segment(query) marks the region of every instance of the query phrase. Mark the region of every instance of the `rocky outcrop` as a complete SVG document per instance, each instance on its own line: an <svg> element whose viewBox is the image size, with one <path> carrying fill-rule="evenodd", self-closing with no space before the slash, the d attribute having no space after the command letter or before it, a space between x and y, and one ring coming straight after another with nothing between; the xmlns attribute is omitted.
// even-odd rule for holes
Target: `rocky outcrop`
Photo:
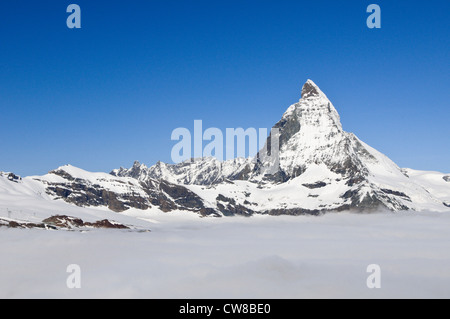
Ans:
<svg viewBox="0 0 450 319"><path fill-rule="evenodd" d="M130 229L127 226L107 220L107 219L94 222L93 223L89 222L85 222L81 219L64 215L57 215L46 219L42 221L44 225L48 226L48 225L52 226L57 229L69 229L90 228L94 228L115 229Z"/></svg>
<svg viewBox="0 0 450 319"><path fill-rule="evenodd" d="M303 186L308 188L311 189L323 188L323 187L327 186L327 183L323 182L315 182L317 183L309 184L303 184Z"/></svg>
<svg viewBox="0 0 450 319"><path fill-rule="evenodd" d="M56 215L43 220L43 223L52 225L59 228L68 228L83 227L84 223L82 219L67 216L63 215Z"/></svg>
<svg viewBox="0 0 450 319"><path fill-rule="evenodd" d="M0 219L0 227L16 228L27 229L37 228L38 229L48 229L44 223L32 223L26 222L12 221L8 220Z"/></svg>
<svg viewBox="0 0 450 319"><path fill-rule="evenodd" d="M6 177L6 178L8 181L17 183L21 181L22 179L21 177L14 174L15 173L10 173L0 172L0 177Z"/></svg>
<svg viewBox="0 0 450 319"><path fill-rule="evenodd" d="M237 203L234 199L230 198L228 198L222 195L218 195L216 199L217 203L216 203L219 210L224 216L237 216L235 215L248 217L256 213L251 209L250 209L243 205Z"/></svg>
<svg viewBox="0 0 450 319"><path fill-rule="evenodd" d="M35 229L58 230L83 230L91 228L104 229L130 229L130 228L122 224L110 221L106 219L94 222L85 222L79 218L62 215L56 215L43 220L41 223L33 223L9 220L0 219L0 227L16 228L21 229Z"/></svg>

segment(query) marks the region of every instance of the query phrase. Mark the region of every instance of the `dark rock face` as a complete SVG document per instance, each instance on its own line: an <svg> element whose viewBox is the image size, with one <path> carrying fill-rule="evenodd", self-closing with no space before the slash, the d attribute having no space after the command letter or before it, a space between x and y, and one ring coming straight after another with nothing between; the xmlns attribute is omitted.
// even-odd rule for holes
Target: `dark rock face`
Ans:
<svg viewBox="0 0 450 319"><path fill-rule="evenodd" d="M443 205L450 208L450 202L443 202Z"/></svg>
<svg viewBox="0 0 450 319"><path fill-rule="evenodd" d="M365 176L359 175L355 175L357 176L351 177L347 180L346 185L352 187L352 186L361 184L365 182L366 182L366 180Z"/></svg>
<svg viewBox="0 0 450 319"><path fill-rule="evenodd" d="M237 204L235 200L231 198L228 198L220 194L219 194L217 198L216 197L217 205L221 213L225 216L233 216L237 215L242 216L247 216L247 217L252 215L255 213L253 210L249 209L243 205Z"/></svg>
<svg viewBox="0 0 450 319"><path fill-rule="evenodd" d="M272 183L279 184L287 182L290 178L283 170L279 169L278 169L277 173L273 174L265 174L263 177L263 181L266 182Z"/></svg>
<svg viewBox="0 0 450 319"><path fill-rule="evenodd" d="M54 186L49 186L47 189L48 194L55 195L63 199L67 202L74 204L81 207L86 206L106 206L113 211L118 212L122 212L130 208L146 209L150 207L150 206L146 204L144 199L133 194L127 194L121 197L117 194L106 190L97 185L89 186L82 183L73 182L68 184L58 184Z"/></svg>
<svg viewBox="0 0 450 319"><path fill-rule="evenodd" d="M177 204L181 206L186 208L195 209L203 207L203 201L194 193L186 188L182 186L168 183L169 182L162 181L160 185L160 189L170 196L174 201Z"/></svg>
<svg viewBox="0 0 450 319"><path fill-rule="evenodd" d="M401 197L408 200L409 201L411 201L411 198L405 194L401 192L391 190L387 189L381 189L381 190L383 193L392 195L396 196Z"/></svg>
<svg viewBox="0 0 450 319"><path fill-rule="evenodd" d="M16 228L25 229L29 229L36 228L45 229L45 225L44 224L28 223L13 221L8 221L0 219L0 227Z"/></svg>
<svg viewBox="0 0 450 319"><path fill-rule="evenodd" d="M445 176L443 177L444 181L449 182L450 182L450 176Z"/></svg>
<svg viewBox="0 0 450 319"><path fill-rule="evenodd" d="M322 182L317 182L313 184L303 184L303 186L308 188L311 189L315 189L322 188L328 185L326 184L328 183Z"/></svg>
<svg viewBox="0 0 450 319"><path fill-rule="evenodd" d="M38 224L34 223L26 223L11 221L8 223L0 223L0 226L5 226L9 228L34 229L48 229L52 230L69 229L102 228L100 229L130 229L126 226L118 223L112 223L111 221L104 219L106 220L97 221L92 223L88 222L84 222L83 220L73 217L62 215L53 216L42 221L43 222Z"/></svg>
<svg viewBox="0 0 450 319"><path fill-rule="evenodd" d="M302 99L305 99L312 96L318 96L319 94L319 93L316 86L314 85L309 81L307 81L304 85L302 89L301 95Z"/></svg>
<svg viewBox="0 0 450 319"><path fill-rule="evenodd" d="M9 173L7 177L9 181L16 182L16 183L21 180L21 177L18 176L12 173Z"/></svg>
<svg viewBox="0 0 450 319"><path fill-rule="evenodd" d="M279 145L280 149L287 143L290 138L300 131L300 123L296 113L293 114L293 115L287 118L282 118L279 122L275 124L273 128L278 129L280 133L279 140ZM267 146L268 154L271 155L271 145L272 135L270 135L267 140Z"/></svg>
<svg viewBox="0 0 450 319"><path fill-rule="evenodd" d="M84 226L97 228L112 229L128 229L130 228L121 224L114 223L114 224L109 221L110 220L105 219L105 220L98 221L93 223L84 223Z"/></svg>
<svg viewBox="0 0 450 319"><path fill-rule="evenodd" d="M295 208L291 209L275 209L263 211L262 214L264 214L272 216L283 216L281 215L296 216L307 215L318 216L324 213L324 211L318 210L312 210L300 208Z"/></svg>
<svg viewBox="0 0 450 319"><path fill-rule="evenodd" d="M229 180L248 180L251 174L253 169L252 168L250 165L246 165L243 169L228 177Z"/></svg>
<svg viewBox="0 0 450 319"><path fill-rule="evenodd" d="M173 209L178 209L196 212L203 216L218 215L216 210L209 208L205 207L202 199L196 194L183 186L172 184L165 181L161 181L160 188L165 194L168 194L173 201L174 206L170 203L168 198L164 199L163 204L164 202Z"/></svg>
<svg viewBox="0 0 450 319"><path fill-rule="evenodd" d="M1 172L0 170L0 177L4 177L7 178L8 181L16 183L20 183L18 182L22 180L22 178L21 177L16 175L13 173L9 173Z"/></svg>
<svg viewBox="0 0 450 319"><path fill-rule="evenodd" d="M350 189L352 190L348 190L347 192L340 196L340 197L344 199L357 198L359 193L359 190L357 189Z"/></svg>

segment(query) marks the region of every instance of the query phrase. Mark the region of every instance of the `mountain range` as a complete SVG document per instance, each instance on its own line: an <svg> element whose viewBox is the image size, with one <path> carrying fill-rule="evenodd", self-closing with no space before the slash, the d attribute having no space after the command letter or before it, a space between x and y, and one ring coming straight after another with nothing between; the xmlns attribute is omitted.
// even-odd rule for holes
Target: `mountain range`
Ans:
<svg viewBox="0 0 450 319"><path fill-rule="evenodd" d="M68 165L60 167L43 176L19 177L12 173L0 173L0 210L19 209L22 202L32 202L35 207L44 202L47 208L50 203L59 202L57 212L63 212L62 202L81 207L95 207L122 214L130 210L169 212L191 212L204 216L250 216L256 214L279 215L318 215L324 213L350 210L368 212L384 209L395 211L408 210L450 212L450 174L400 168L386 156L363 142L355 134L344 131L338 113L332 103L313 81L309 80L303 85L300 100L288 108L273 128L277 128L279 145L278 162L274 164L273 159L261 151L253 158L240 158L224 161L220 161L212 157L192 159L178 164L157 163L150 167L136 161L131 168L118 168L109 173L93 173ZM269 135L264 149L270 152L272 139ZM269 169L277 165L275 172Z"/></svg>

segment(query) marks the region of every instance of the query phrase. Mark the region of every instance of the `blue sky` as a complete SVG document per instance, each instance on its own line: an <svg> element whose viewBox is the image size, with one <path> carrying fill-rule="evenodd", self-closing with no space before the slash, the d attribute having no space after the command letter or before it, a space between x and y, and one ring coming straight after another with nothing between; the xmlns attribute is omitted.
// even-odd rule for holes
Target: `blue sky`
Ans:
<svg viewBox="0 0 450 319"><path fill-rule="evenodd" d="M107 171L120 166L129 167L135 159L152 166L158 160L169 162L174 142L170 140L172 130L178 127L193 129L194 119L203 119L203 127L242 127L269 128L277 122L288 106L298 101L302 84L310 77L328 96L340 114L344 128L385 154L402 167L450 172L450 139L449 70L450 44L448 16L450 1L389 1L373 0L321 1L244 0L210 1L196 0L130 1L41 0L37 1L4 1L0 11L0 151L0 170L25 175L41 174L67 163L92 171ZM371 2L381 6L382 29L368 29L366 8ZM71 2L81 6L81 29L68 29L66 8Z"/></svg>

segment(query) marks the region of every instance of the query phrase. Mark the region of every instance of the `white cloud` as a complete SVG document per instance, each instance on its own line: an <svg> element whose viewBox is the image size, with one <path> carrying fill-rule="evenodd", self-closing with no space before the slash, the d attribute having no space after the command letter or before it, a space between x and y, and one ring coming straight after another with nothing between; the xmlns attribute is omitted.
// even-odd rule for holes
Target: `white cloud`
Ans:
<svg viewBox="0 0 450 319"><path fill-rule="evenodd" d="M100 230L84 233L75 232L0 229L0 270L0 298L43 298L56 297L66 298L93 297L116 298L311 298L411 298L450 298L450 215L433 213L386 213L363 215L342 213L315 217L267 217L211 219L185 218L168 215L155 215L151 233ZM77 263L81 268L82 289L69 290L66 285L66 266ZM382 289L370 290L366 285L368 264L380 264L382 272Z"/></svg>

